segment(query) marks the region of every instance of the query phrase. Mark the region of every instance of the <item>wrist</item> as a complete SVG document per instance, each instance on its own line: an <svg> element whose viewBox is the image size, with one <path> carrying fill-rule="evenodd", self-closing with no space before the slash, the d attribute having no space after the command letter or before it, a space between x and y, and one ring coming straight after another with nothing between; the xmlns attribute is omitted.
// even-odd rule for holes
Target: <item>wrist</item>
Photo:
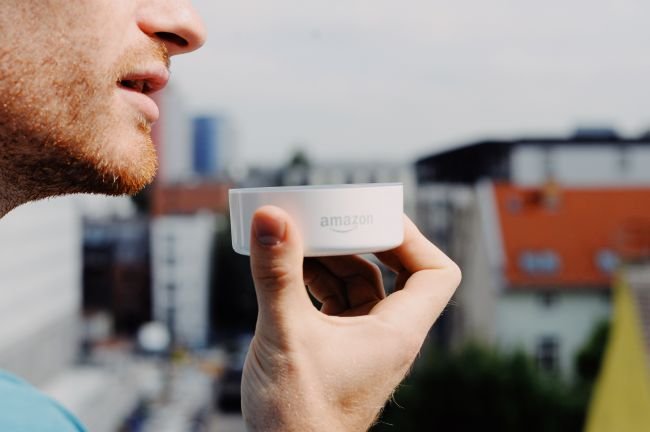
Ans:
<svg viewBox="0 0 650 432"><path fill-rule="evenodd" d="M376 419L376 413L368 418L368 412L364 410L350 409L350 407L334 406L323 401L287 395L285 391L274 393L274 397L267 399L265 403L260 400L259 393L255 396L256 401L252 403L247 403L242 399L243 415L248 432L364 432L368 430Z"/></svg>
<svg viewBox="0 0 650 432"><path fill-rule="evenodd" d="M304 395L292 394L298 387L294 386L287 386L283 388L268 389L258 388L242 392L242 412L248 432L320 432L343 431L347 430L338 423L341 413L334 415L321 401L317 401Z"/></svg>

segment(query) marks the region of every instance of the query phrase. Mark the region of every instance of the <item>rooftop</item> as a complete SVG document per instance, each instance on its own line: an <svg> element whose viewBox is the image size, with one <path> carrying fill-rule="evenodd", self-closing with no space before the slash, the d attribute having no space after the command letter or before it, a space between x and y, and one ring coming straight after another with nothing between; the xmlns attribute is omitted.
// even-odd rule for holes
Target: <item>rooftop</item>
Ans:
<svg viewBox="0 0 650 432"><path fill-rule="evenodd" d="M502 183L494 185L497 216L505 260L504 267L504 277L509 287L572 287L576 288L608 286L613 273L621 260L636 260L650 255L650 187L600 188L564 188L551 182L540 188L528 188Z"/></svg>
<svg viewBox="0 0 650 432"><path fill-rule="evenodd" d="M510 168L508 160L513 149L524 146L537 146L547 148L551 148L567 146L581 146L586 147L603 146L623 148L637 146L650 146L650 133L632 138L622 138L614 131L606 128L598 129L590 129L578 129L573 134L566 137L533 137L520 139L486 140L470 143L443 150L424 157L416 161L416 170L419 183L439 182L473 184L483 178L488 178L505 181L510 178Z"/></svg>
<svg viewBox="0 0 650 432"><path fill-rule="evenodd" d="M203 182L194 184L156 184L152 192L152 214L155 216L178 214L193 214L202 211L209 211L217 213L226 213L228 208L228 191L230 187L229 183L209 182Z"/></svg>

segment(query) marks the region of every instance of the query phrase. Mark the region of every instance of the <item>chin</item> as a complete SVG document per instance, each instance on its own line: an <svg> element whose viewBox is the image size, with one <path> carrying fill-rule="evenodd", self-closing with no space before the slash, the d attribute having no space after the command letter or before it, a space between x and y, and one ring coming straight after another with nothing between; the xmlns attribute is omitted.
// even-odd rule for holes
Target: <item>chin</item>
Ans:
<svg viewBox="0 0 650 432"><path fill-rule="evenodd" d="M96 168L100 174L104 183L108 182L108 186L113 192L113 194L121 195L126 194L132 195L140 191L154 180L158 166L157 156L151 139L148 135L145 143L139 143L133 148L123 149L122 156L115 159L110 163L107 159L102 159L93 161Z"/></svg>
<svg viewBox="0 0 650 432"><path fill-rule="evenodd" d="M141 127L136 134L121 134L117 133L103 141L105 145L88 147L76 155L69 155L68 162L78 167L77 173L85 171L85 175L78 176L73 187L78 188L77 192L97 193L111 195L134 195L152 182L155 177L158 166L157 156L148 127ZM70 181L66 182L70 185Z"/></svg>

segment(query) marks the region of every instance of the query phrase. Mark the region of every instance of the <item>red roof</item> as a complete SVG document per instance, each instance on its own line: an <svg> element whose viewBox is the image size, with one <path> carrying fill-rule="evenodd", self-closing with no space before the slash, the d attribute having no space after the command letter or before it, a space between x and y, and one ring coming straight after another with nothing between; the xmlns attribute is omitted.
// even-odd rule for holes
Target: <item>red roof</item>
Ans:
<svg viewBox="0 0 650 432"><path fill-rule="evenodd" d="M504 276L509 286L566 287L605 287L609 285L612 270L621 259L632 259L650 255L650 188L633 187L607 188L566 188L550 183L542 188L526 188L505 184L498 184L494 186L501 238L505 260Z"/></svg>
<svg viewBox="0 0 650 432"><path fill-rule="evenodd" d="M155 183L152 189L152 215L157 216L175 214L192 214L204 210L219 213L226 213L228 208L228 191L231 185L227 183L208 183L167 185L159 183Z"/></svg>

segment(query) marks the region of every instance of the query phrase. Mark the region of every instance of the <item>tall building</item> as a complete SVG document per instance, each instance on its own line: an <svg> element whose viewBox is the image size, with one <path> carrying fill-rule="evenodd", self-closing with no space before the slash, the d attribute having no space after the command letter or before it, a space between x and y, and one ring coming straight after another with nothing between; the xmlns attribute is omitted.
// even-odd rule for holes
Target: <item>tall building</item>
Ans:
<svg viewBox="0 0 650 432"><path fill-rule="evenodd" d="M218 118L214 117L202 116L193 118L193 165L194 173L201 177L216 177L218 170L219 158L221 125Z"/></svg>
<svg viewBox="0 0 650 432"><path fill-rule="evenodd" d="M194 174L191 146L192 134L190 119L182 99L173 86L169 86L162 92L156 94L155 98L160 108L160 118L153 128L152 133L159 160L159 166L157 181L161 183L175 183L193 180Z"/></svg>
<svg viewBox="0 0 650 432"><path fill-rule="evenodd" d="M194 176L201 178L218 178L223 179L231 176L233 172L237 167L233 165L235 163L234 154L233 131L230 123L227 118L221 115L202 115L193 118L192 124L193 142L193 164Z"/></svg>
<svg viewBox="0 0 650 432"><path fill-rule="evenodd" d="M162 119L155 125L153 134L160 160L160 171L150 191L152 298L152 314L155 320L168 324L176 343L189 348L203 348L209 343L211 326L210 294L215 236L215 232L221 225L222 215L227 212L228 175L232 149L230 140L232 134L228 123L223 116L205 115L193 118L188 115L173 88L167 88L158 98Z"/></svg>
<svg viewBox="0 0 650 432"><path fill-rule="evenodd" d="M167 323L173 336L175 343L193 349L205 348L209 344L210 332L210 287L212 258L215 235L217 228L217 216L209 213L182 214L159 216L152 221L152 234L151 238L153 281L153 315L157 321Z"/></svg>

